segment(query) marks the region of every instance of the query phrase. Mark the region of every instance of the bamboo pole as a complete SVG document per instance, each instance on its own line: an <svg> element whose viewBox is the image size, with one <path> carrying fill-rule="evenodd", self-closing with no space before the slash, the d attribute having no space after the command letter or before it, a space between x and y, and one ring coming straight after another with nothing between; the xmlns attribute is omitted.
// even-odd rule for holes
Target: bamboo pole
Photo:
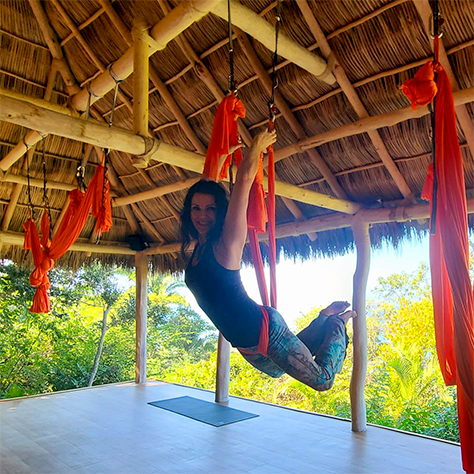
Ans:
<svg viewBox="0 0 474 474"><path fill-rule="evenodd" d="M151 29L150 34L155 41L154 46L150 46L148 50L150 55L154 54L158 50L157 45L163 50L169 42L185 30L193 23L197 21L207 14L211 6L221 0L191 0L186 2L182 2ZM114 74L119 78L123 80L132 74L133 70L133 48L129 48L113 65ZM90 84L90 87L96 96L103 96L115 87L115 82L107 71L97 76ZM87 90L83 90L72 98L72 107L76 110L85 110L87 104L89 93Z"/></svg>
<svg viewBox="0 0 474 474"><path fill-rule="evenodd" d="M40 0L29 0L29 4L32 9L44 38L52 55L52 57L58 61L60 65L58 69L62 77L69 95L77 93L80 89L70 68L65 57L64 56L56 34L50 25L49 20L41 4Z"/></svg>
<svg viewBox="0 0 474 474"><path fill-rule="evenodd" d="M148 257L140 252L135 253L136 281L136 359L135 382L140 383L146 382L147 374L147 347L146 343L147 323L147 283Z"/></svg>
<svg viewBox="0 0 474 474"><path fill-rule="evenodd" d="M98 245L88 243L80 241L76 241L67 251L90 252L96 254L105 254L128 255L135 255L136 252L130 249L128 245L123 245L117 242L112 242L106 243L102 242ZM23 246L24 242L24 234L12 232L8 231L9 232L0 231L0 244L18 246Z"/></svg>
<svg viewBox="0 0 474 474"><path fill-rule="evenodd" d="M389 127L408 120L420 118L430 114L427 106L419 106L417 111L413 110L410 105L392 112L371 116L334 129L308 138L300 141L296 143L275 151L275 160L279 161L301 151L343 138L360 134L385 127ZM453 97L455 106L462 105L468 103L474 102L474 87L453 92Z"/></svg>
<svg viewBox="0 0 474 474"><path fill-rule="evenodd" d="M142 136L148 136L148 128L149 106L148 96L149 74L149 47L143 36L146 34L146 29L143 24L136 24L132 32L134 43L134 56L133 67L134 71L133 78L133 91L134 96L133 105L133 132Z"/></svg>
<svg viewBox="0 0 474 474"><path fill-rule="evenodd" d="M373 144L375 149L403 196L407 197L411 196L412 192L405 179L394 162L377 130L372 130L367 132ZM360 118L364 118L369 117L369 113L360 99L354 87L351 83L344 70L337 60L333 71L337 81L354 109ZM318 43L323 56L327 59L334 54L319 24L313 14L307 0L300 0L297 4L301 11L305 20Z"/></svg>
<svg viewBox="0 0 474 474"><path fill-rule="evenodd" d="M168 194L182 190L187 189L197 182L201 178L190 178L184 181L180 181L168 185L164 185L160 187L146 191L132 195L115 198L112 201L115 206L122 206L147 200L163 196L163 195Z"/></svg>
<svg viewBox="0 0 474 474"><path fill-rule="evenodd" d="M281 56L291 60L295 64L306 70L321 80L329 84L335 84L335 79L331 71L327 69L327 64L325 60L314 54L282 33L280 33L279 38L278 51ZM275 33L274 26L269 23L254 12L248 8L234 0L231 0L231 23L249 34L260 42L270 51L274 50ZM228 21L228 15L227 2L218 2L210 7L210 11L225 20Z"/></svg>
<svg viewBox="0 0 474 474"><path fill-rule="evenodd" d="M2 178L2 182L14 183L21 185L28 185L27 177L17 175L8 173ZM72 184L64 183L48 180L46 187L49 189L54 189L68 191L74 190L76 186ZM34 187L42 188L44 184L42 179L30 178L30 185Z"/></svg>
<svg viewBox="0 0 474 474"><path fill-rule="evenodd" d="M368 277L370 266L370 246L369 225L355 220L352 227L357 253L357 264L354 276L354 283L352 307L357 312L357 316L353 321L354 334L353 335L353 368L350 385L351 410L352 418L352 431L357 432L366 431L366 408L364 396L364 391L367 368L367 337L366 314L366 294Z"/></svg>
<svg viewBox="0 0 474 474"><path fill-rule="evenodd" d="M144 139L128 131L114 127L109 127L92 119L86 121L41 108L24 101L10 97L0 89L0 120L36 129L45 132L106 148L111 148L134 155L143 155L146 150ZM276 194L295 200L343 212L354 213L360 208L359 204L343 200L317 192L301 189L296 186L276 181ZM204 157L197 154L157 140L150 139L154 145L151 159L171 164L200 174L203 167Z"/></svg>
<svg viewBox="0 0 474 474"><path fill-rule="evenodd" d="M323 216L306 220L302 222L294 222L277 226L276 233L276 238L294 237L311 232L320 232L351 227L355 219L364 224L377 224L391 222L402 222L427 219L430 217L430 204L417 204L413 205L374 209L362 209L354 216L338 213ZM135 253L127 247L120 247L117 243L105 246L79 243L77 247L72 247L71 250L80 251L91 251L95 253L113 253L131 255ZM143 255L161 255L179 252L181 244L177 242L151 247L143 251ZM24 234L3 231L0 235L0 243L23 246ZM474 198L468 198L467 203L467 214L474 214ZM8 237L8 242L1 239L2 235ZM260 240L264 241L265 237L261 235Z"/></svg>
<svg viewBox="0 0 474 474"><path fill-rule="evenodd" d="M219 333L218 344L217 362L216 379L215 401L218 403L227 404L229 400L229 391L230 369L230 344L221 333Z"/></svg>
<svg viewBox="0 0 474 474"><path fill-rule="evenodd" d="M1 229L3 231L7 231L12 218L19 198L23 189L23 185L17 183L14 187L10 196L10 200L5 212L2 222ZM24 172L27 170L27 164L32 160L35 150L33 146L33 148L28 149L27 156L22 165L21 171Z"/></svg>

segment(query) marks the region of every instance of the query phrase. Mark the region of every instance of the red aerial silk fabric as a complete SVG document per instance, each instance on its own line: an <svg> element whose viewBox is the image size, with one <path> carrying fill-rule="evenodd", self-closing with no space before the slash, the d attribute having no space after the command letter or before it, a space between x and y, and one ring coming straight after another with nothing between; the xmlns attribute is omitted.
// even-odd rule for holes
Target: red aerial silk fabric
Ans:
<svg viewBox="0 0 474 474"><path fill-rule="evenodd" d="M92 206L92 213L97 219L98 230L103 233L107 232L112 225L109 186L106 179L106 192L103 192L104 166L98 166L85 194L77 188L69 193L69 204L63 219L51 242L49 238L49 215L44 213L41 222L41 231L42 237L40 241L36 226L31 218L24 224L25 234L24 249L32 251L35 269L30 276L30 284L37 287L30 313L45 313L50 312L50 301L47 291L50 287L48 272L52 267L55 261L63 255L78 238L84 226Z"/></svg>
<svg viewBox="0 0 474 474"><path fill-rule="evenodd" d="M215 116L211 138L207 152L203 172L203 176L216 181L227 177L227 172L232 160L232 155L228 153L232 147L239 144L239 138L237 120L240 117L245 117L245 107L233 92L222 100L218 108ZM241 150L237 149L234 153L234 157L237 167L240 163L242 158ZM226 155L227 157L221 169L219 171L219 160L222 155Z"/></svg>
<svg viewBox="0 0 474 474"><path fill-rule="evenodd" d="M469 273L469 255L467 209L462 155L458 140L455 111L450 82L446 73L441 66L437 65L438 75L435 113L436 127L436 170L438 182L436 216L432 215L436 220L436 233L430 237L430 255L435 325L437 348L442 374L447 385L457 385L458 402L458 414L463 467L468 473L474 473L474 298ZM433 193L433 169L430 171L422 194L429 198ZM421 95L415 91L413 96Z"/></svg>
<svg viewBox="0 0 474 474"><path fill-rule="evenodd" d="M273 146L268 148L269 160L268 178L269 186L268 204L269 214L265 202L265 192L263 186L263 156L260 156L258 170L250 192L247 213L248 232L252 257L256 271L257 279L262 299L263 305L269 305L269 301L262 259L257 234L266 232L266 223L269 222L269 251L271 286L271 305L276 309L276 270L275 217L275 188L274 157ZM226 96L220 104L216 113L210 142L207 152L203 172L203 176L214 180L226 178L228 169L231 163L231 156L229 152L231 147L239 144L237 118L245 116L245 109L243 103L232 93ZM259 353L266 355L268 344L268 312L262 307L263 318L258 349ZM239 166L242 159L241 150L237 149L234 153L236 165ZM228 155L221 169L219 171L219 160L222 155ZM273 121L270 126L270 130L273 130Z"/></svg>

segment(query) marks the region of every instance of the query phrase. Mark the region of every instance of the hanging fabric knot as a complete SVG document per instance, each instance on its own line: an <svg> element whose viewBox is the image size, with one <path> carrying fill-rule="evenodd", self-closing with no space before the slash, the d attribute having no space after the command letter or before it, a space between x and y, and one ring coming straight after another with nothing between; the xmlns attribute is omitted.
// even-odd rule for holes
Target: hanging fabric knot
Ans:
<svg viewBox="0 0 474 474"><path fill-rule="evenodd" d="M435 76L435 72L438 73L442 70L442 66L438 63L431 61L429 61L417 71L413 79L407 80L401 87L402 92L410 99L413 109L417 111L417 105L424 106L432 102L438 90L436 83L434 80Z"/></svg>
<svg viewBox="0 0 474 474"><path fill-rule="evenodd" d="M63 255L78 238L87 220L91 207L95 209L94 214L99 220L103 232L107 232L112 224L110 210L110 197L108 187L108 181L105 175L103 166L98 166L85 194L79 189L72 190L69 194L69 204L63 219L52 240L49 239L49 229L50 219L47 213L43 214L41 225L42 238L40 239L35 223L31 218L23 225L25 232L24 249L32 251L35 269L30 276L30 284L37 287L30 310L33 313L47 313L51 310L49 297L47 292L50 287L48 272L53 266L55 261ZM106 192L104 201L104 179L106 179Z"/></svg>
<svg viewBox="0 0 474 474"><path fill-rule="evenodd" d="M204 166L203 175L208 178L217 181L217 179L226 179L228 174L228 169L232 161L231 148L240 144L239 139L237 119L245 117L245 107L240 99L236 97L234 91L223 99L218 107L214 121L211 138L207 152ZM237 149L234 153L235 162L238 167L242 159L241 149ZM219 162L222 156L227 157L220 168Z"/></svg>

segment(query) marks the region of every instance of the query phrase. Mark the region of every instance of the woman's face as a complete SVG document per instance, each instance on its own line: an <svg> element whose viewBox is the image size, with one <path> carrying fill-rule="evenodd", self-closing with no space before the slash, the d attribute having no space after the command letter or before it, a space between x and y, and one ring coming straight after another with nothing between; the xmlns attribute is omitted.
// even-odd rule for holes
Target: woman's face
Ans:
<svg viewBox="0 0 474 474"><path fill-rule="evenodd" d="M193 197L191 203L191 220L199 235L205 236L211 231L215 224L217 207L213 196L209 194L196 193Z"/></svg>

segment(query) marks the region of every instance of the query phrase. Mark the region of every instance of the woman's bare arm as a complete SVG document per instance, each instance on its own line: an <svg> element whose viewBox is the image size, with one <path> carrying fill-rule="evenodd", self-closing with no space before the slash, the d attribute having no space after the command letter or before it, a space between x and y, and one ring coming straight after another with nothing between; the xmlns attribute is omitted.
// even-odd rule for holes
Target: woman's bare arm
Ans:
<svg viewBox="0 0 474 474"><path fill-rule="evenodd" d="M229 204L228 211L224 223L222 236L215 249L215 254L218 262L226 268L231 269L239 269L247 234L247 210L250 190L258 169L258 165L260 154L276 141L276 131L270 132L266 131L257 135L254 139L248 153L243 159L239 167Z"/></svg>

